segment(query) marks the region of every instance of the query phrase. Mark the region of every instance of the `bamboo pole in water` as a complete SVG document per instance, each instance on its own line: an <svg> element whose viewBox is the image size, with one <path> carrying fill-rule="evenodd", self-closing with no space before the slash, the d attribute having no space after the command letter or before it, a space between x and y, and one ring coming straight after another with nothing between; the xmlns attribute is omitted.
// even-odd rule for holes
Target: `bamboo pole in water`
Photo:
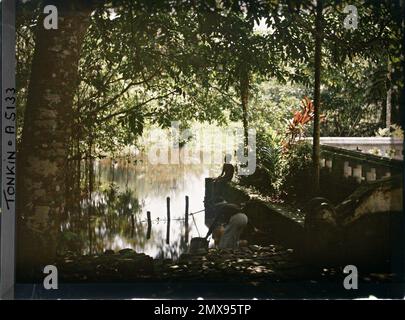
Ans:
<svg viewBox="0 0 405 320"><path fill-rule="evenodd" d="M151 215L150 211L147 211L147 221L148 225L147 232L147 239L150 239L151 233L151 228L152 224L151 219Z"/></svg>
<svg viewBox="0 0 405 320"><path fill-rule="evenodd" d="M131 237L135 236L134 235L135 223L134 214L131 214Z"/></svg>
<svg viewBox="0 0 405 320"><path fill-rule="evenodd" d="M129 159L126 159L126 189L128 189L129 175Z"/></svg>
<svg viewBox="0 0 405 320"><path fill-rule="evenodd" d="M166 240L166 244L169 244L170 240L170 197L167 197L167 227Z"/></svg>
<svg viewBox="0 0 405 320"><path fill-rule="evenodd" d="M189 237L189 227L188 223L189 207L189 197L187 196L185 196L186 207L185 208L185 242L188 243Z"/></svg>
<svg viewBox="0 0 405 320"><path fill-rule="evenodd" d="M99 158L98 165L98 186L100 189L101 183L101 167L100 160Z"/></svg>
<svg viewBox="0 0 405 320"><path fill-rule="evenodd" d="M113 159L111 160L112 164L111 162L112 168L112 179L111 183L114 183L115 177L115 160Z"/></svg>

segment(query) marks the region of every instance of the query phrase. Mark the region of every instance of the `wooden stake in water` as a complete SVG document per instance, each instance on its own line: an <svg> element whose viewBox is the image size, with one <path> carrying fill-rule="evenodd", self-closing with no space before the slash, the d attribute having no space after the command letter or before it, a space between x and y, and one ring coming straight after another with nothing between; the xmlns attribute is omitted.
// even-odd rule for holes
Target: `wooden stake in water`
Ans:
<svg viewBox="0 0 405 320"><path fill-rule="evenodd" d="M135 236L134 235L135 223L134 214L131 214L131 237Z"/></svg>
<svg viewBox="0 0 405 320"><path fill-rule="evenodd" d="M187 196L185 196L185 200L186 204L185 209L185 242L188 243L189 235L188 214L189 216L189 197Z"/></svg>
<svg viewBox="0 0 405 320"><path fill-rule="evenodd" d="M131 227L133 231L135 227L135 223L134 214L131 214Z"/></svg>
<svg viewBox="0 0 405 320"><path fill-rule="evenodd" d="M151 219L151 215L150 211L147 211L147 221L148 225L147 232L147 239L150 239L151 235L151 228L152 224Z"/></svg>
<svg viewBox="0 0 405 320"><path fill-rule="evenodd" d="M166 240L166 244L169 244L170 240L170 197L167 197L167 229Z"/></svg>

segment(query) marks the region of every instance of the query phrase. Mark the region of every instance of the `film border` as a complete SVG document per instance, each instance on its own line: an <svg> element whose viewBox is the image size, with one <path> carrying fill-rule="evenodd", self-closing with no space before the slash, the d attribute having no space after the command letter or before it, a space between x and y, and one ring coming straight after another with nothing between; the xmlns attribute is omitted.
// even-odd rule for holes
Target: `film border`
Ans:
<svg viewBox="0 0 405 320"><path fill-rule="evenodd" d="M1 82L2 90L2 120L1 124L2 136L1 146L2 152L2 168L1 183L2 187L1 194L1 239L0 296L1 299L14 299L15 269L15 195L16 180L15 173L16 137L15 130L16 126L15 99L15 68L16 64L15 49L15 19L16 5L15 0L4 0L1 2L2 8L2 39L1 43L2 51L2 62L1 66L2 76ZM14 112L14 116L9 115Z"/></svg>

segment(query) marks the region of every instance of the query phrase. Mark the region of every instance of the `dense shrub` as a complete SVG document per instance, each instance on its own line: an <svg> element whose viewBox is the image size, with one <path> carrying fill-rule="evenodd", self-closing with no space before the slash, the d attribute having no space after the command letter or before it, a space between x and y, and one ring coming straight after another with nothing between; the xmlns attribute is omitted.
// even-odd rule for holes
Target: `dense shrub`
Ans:
<svg viewBox="0 0 405 320"><path fill-rule="evenodd" d="M287 197L291 200L300 202L308 200L311 196L312 184L312 177L311 173L312 169L312 144L305 141L301 141L291 146L289 150L283 154L283 164L281 167L281 175L283 178L280 190Z"/></svg>
<svg viewBox="0 0 405 320"><path fill-rule="evenodd" d="M310 189L311 173L311 158L312 146L308 142L300 141L292 145L286 150L283 146L283 138L271 131L270 134L259 133L257 136L256 157L257 155L257 168L253 175L240 177L240 184L254 188L258 191L267 195L282 198L288 197L291 198L306 198L306 195Z"/></svg>

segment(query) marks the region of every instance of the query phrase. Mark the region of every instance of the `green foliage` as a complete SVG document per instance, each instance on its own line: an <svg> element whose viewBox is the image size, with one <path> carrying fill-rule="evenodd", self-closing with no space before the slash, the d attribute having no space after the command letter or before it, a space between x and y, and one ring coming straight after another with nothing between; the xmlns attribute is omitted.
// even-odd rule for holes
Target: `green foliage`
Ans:
<svg viewBox="0 0 405 320"><path fill-rule="evenodd" d="M303 96L312 97L314 82L314 1L308 1L186 1L147 1L115 0L96 4L81 52L77 88L72 117L71 158L82 159L85 155L99 157L118 153L126 146L136 145L140 136L150 127L168 128L172 121L180 121L183 127L188 127L192 121L222 125L243 119L241 104L241 75L247 72L249 79L249 106L247 112L250 126L258 131L258 151L259 167L252 179L267 192L280 193L289 174L288 157L279 150L286 131L285 122L292 117ZM399 10L394 2L356 1L324 1L323 28L321 112L327 117L320 129L323 136L351 136L372 135L382 126L387 90L393 88L393 109L399 106L398 99L403 83L400 67L401 35ZM42 2L29 1L18 5L17 38L17 73L19 108L19 132L23 126L23 115L30 75L30 64L35 48L35 30ZM356 31L343 28L344 7L348 4L358 4L360 23ZM309 125L303 129L303 135L311 135L311 129ZM256 28L259 23L267 26L261 30ZM391 81L386 79L390 67Z"/></svg>
<svg viewBox="0 0 405 320"><path fill-rule="evenodd" d="M282 170L282 158L283 156L282 151L281 136L272 131L268 133L259 133L256 137L256 169L253 175L246 176L242 176L238 179L242 185L250 186L265 194L276 195L280 192L280 188L282 184L282 178L281 174Z"/></svg>
<svg viewBox="0 0 405 320"><path fill-rule="evenodd" d="M400 58L401 36L399 12L399 2L384 1L380 2L366 1L360 5L349 1L323 1L324 9L322 20L322 65L321 112L325 112L327 121L321 126L321 135L328 136L356 136L371 135L383 122L385 103L388 87L395 88L393 95L394 107L393 116L395 122L399 122L399 88L403 87L403 77L400 70ZM289 30L300 29L297 36L290 35L286 45L295 47L300 46L306 48L307 55L304 59L295 61L294 54L290 55L288 60L294 61L291 79L312 88L314 87L314 75L313 38L306 35L314 33L314 1L302 1L295 6L301 15L288 15L284 14L291 7L284 7L283 13ZM344 28L343 22L347 15L344 11L345 5L353 5L357 6L360 22L355 30L348 30ZM390 69L392 80L387 80L388 69Z"/></svg>
<svg viewBox="0 0 405 320"><path fill-rule="evenodd" d="M287 152L283 154L282 162L280 166L281 170L282 184L279 189L292 201L307 199L311 196L311 188L312 156L312 144L305 141L301 141L296 144L291 146L291 147Z"/></svg>
<svg viewBox="0 0 405 320"><path fill-rule="evenodd" d="M257 168L253 175L240 177L240 183L247 186L253 187L263 193L274 197L283 198L288 197L294 201L298 197L305 196L306 191L310 190L310 177L312 158L312 145L304 141L299 142L290 146L288 150L283 148L284 135L280 135L270 130L267 134L261 134L257 135Z"/></svg>
<svg viewBox="0 0 405 320"><path fill-rule="evenodd" d="M249 112L251 123L257 130L266 132L270 130L282 136L286 131L286 121L291 118L299 106L302 97L310 94L309 90L302 85L289 83L281 84L274 80L257 83L252 89L252 95L251 104Z"/></svg>
<svg viewBox="0 0 405 320"><path fill-rule="evenodd" d="M75 98L75 106L72 144L79 140L79 148L75 153L83 154L91 147L98 154L116 152L126 145L135 144L145 127L152 124L167 128L174 119L186 123L192 120L224 123L242 119L239 82L242 70L248 70L250 77L250 88L249 122L271 125L277 131L278 120L273 121L272 116L287 112L295 104L287 101L312 93L314 8L312 1L276 1L266 2L244 1L203 1L197 4L192 1L139 1L118 0L98 4L95 8L89 29L82 48L79 75L79 88ZM367 1L358 7L361 20L358 29L349 31L343 27L345 5L351 3L344 1L325 1L324 22L322 107L328 119L322 127L322 135L366 135L374 132L381 121L382 108L387 89L386 71L388 60L393 70L394 106L399 105L396 100L402 84L402 78L399 74L399 41L401 34L397 22L400 18L394 3L377 3ZM33 32L40 9L40 2L30 2L18 5L17 39L19 106L24 108L35 40ZM257 100L266 100L269 94L276 94L287 103L277 105L280 111L269 105L272 112L257 106ZM288 86L289 93L284 88L289 80L304 85ZM271 83L266 90L257 89L263 81ZM260 23L267 27L260 30L255 28ZM278 100L272 96L272 104ZM19 118L21 129L23 116ZM302 92L298 96L293 90Z"/></svg>
<svg viewBox="0 0 405 320"><path fill-rule="evenodd" d="M387 93L386 82L387 73L386 66L383 62L374 63L363 58L355 58L351 63L348 59L343 65L336 67L330 66L324 73L324 79L325 87L321 94L322 104L322 111L326 116L325 121L322 125L321 129L324 136L371 136L374 132L381 124L382 113L386 98Z"/></svg>

